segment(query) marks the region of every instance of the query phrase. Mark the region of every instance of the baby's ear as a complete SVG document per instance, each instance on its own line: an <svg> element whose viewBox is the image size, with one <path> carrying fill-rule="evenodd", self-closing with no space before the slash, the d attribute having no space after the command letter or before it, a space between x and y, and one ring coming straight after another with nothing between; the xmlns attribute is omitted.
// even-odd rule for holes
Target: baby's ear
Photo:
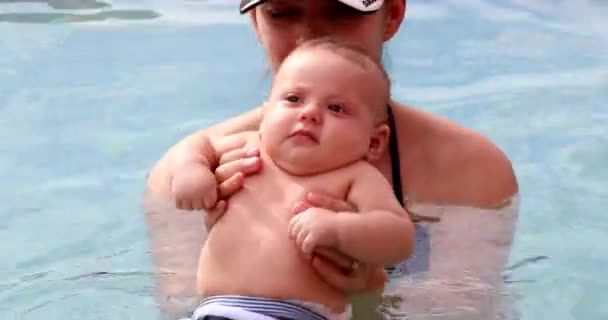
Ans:
<svg viewBox="0 0 608 320"><path fill-rule="evenodd" d="M387 125L383 123L375 127L373 130L372 136L370 140L370 144L368 149L367 158L370 161L375 161L381 158L387 146L390 133L390 129Z"/></svg>

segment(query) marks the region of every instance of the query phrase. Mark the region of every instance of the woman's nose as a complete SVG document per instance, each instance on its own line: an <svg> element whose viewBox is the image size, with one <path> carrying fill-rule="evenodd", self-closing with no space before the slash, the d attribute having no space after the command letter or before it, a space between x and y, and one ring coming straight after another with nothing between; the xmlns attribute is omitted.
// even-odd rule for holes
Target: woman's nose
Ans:
<svg viewBox="0 0 608 320"><path fill-rule="evenodd" d="M309 19L301 24L299 32L298 45L303 42L310 40L324 37L328 35L327 29L322 22L314 19Z"/></svg>

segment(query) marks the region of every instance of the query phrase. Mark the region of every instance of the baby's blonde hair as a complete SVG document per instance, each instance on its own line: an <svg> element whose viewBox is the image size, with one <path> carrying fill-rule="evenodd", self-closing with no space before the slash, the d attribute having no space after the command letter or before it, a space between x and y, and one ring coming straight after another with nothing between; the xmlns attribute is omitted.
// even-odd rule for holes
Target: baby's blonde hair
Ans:
<svg viewBox="0 0 608 320"><path fill-rule="evenodd" d="M291 56L300 52L313 49L320 49L327 50L340 56L366 69L370 66L381 74L381 76L385 83L382 87L384 91L382 94L383 99L373 106L376 112L375 122L387 122L387 110L390 99L390 90L391 84L390 79L385 69L381 63L372 57L361 47L352 43L340 41L327 37L310 40L305 42L295 48L283 61L287 60Z"/></svg>

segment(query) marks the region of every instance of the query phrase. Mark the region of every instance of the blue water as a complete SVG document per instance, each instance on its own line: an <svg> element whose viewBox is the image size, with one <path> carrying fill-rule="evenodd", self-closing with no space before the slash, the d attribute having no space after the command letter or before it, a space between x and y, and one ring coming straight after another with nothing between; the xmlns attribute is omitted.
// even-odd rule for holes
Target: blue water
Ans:
<svg viewBox="0 0 608 320"><path fill-rule="evenodd" d="M1 319L153 319L161 317L154 296L155 277L141 202L146 172L168 147L186 134L258 105L266 93L268 78L263 56L247 20L236 13L236 1L53 1L4 1L0 1L0 292ZM421 1L409 1L407 20L397 37L387 46L387 58L397 100L443 115L483 133L499 145L512 159L520 184L519 219L508 265L537 256L547 257L506 272L506 291L519 319L608 319L608 279L605 274L608 263L608 217L608 66L608 2L587 0ZM409 319L453 319L437 311L413 315Z"/></svg>

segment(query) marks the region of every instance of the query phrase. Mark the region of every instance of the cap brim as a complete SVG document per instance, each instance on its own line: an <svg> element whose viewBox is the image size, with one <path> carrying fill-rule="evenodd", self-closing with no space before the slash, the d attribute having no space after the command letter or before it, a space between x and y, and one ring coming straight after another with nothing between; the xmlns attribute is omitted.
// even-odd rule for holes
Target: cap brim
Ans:
<svg viewBox="0 0 608 320"><path fill-rule="evenodd" d="M256 6L266 1L264 0L242 0L240 4L239 10L241 14L243 14L247 12Z"/></svg>
<svg viewBox="0 0 608 320"><path fill-rule="evenodd" d="M346 5L363 13L372 13L378 10L383 4L384 0L336 0ZM239 8L240 13L242 14L246 13L253 8L267 0L241 0Z"/></svg>

